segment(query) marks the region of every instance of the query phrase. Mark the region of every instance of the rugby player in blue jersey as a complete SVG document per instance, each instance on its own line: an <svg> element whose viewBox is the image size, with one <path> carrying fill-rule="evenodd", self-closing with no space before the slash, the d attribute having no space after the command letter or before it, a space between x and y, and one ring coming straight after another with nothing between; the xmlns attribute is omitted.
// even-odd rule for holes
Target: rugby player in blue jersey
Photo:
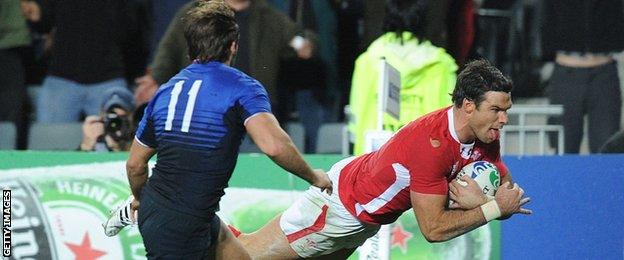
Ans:
<svg viewBox="0 0 624 260"><path fill-rule="evenodd" d="M186 16L184 33L193 62L161 86L146 108L144 116L139 124L126 166L128 178L134 199L130 208L138 210L138 223L148 258L205 259L248 259L249 255L216 214L218 205L234 169L242 136L247 132L262 151L281 167L307 181L314 186L331 193L333 185L323 170L314 170L304 161L289 137L280 127L271 110L267 92L258 81L229 66L236 53L239 29L234 19L234 12L221 0L212 0L192 9ZM148 161L156 153L157 159L152 175L148 178ZM128 219L128 211L118 211ZM105 231L112 223L105 223Z"/></svg>

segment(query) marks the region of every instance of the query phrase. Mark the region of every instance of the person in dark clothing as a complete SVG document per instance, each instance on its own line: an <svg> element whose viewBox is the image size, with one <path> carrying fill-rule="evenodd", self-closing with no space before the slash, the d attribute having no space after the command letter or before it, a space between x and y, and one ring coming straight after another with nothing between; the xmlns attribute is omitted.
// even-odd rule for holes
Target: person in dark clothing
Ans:
<svg viewBox="0 0 624 260"><path fill-rule="evenodd" d="M297 56L304 59L310 58L314 47L312 36L308 33L305 37L296 37L299 30L296 25L284 14L273 8L264 0L226 0L225 2L236 11L236 19L241 31L239 53L232 65L237 68L260 81L267 90L273 106L278 107L278 101L276 86L281 59ZM186 44L182 31L183 27L181 17L201 1L191 1L182 7L176 14L160 42L150 67L150 72L137 80L137 88L135 92L135 103L140 104L147 102L154 94L160 85L164 83L172 76L191 62L186 53ZM294 45L295 39L302 44Z"/></svg>
<svg viewBox="0 0 624 260"><path fill-rule="evenodd" d="M127 37L126 28L135 27L129 25L127 2L122 0L110 0L106 1L92 0L67 0L65 1L49 1L47 6L43 7L43 22L52 33L53 40L48 75L43 82L37 103L37 121L49 123L56 122L74 122L79 120L82 115L98 115L100 108L99 101L106 90L113 87L128 87L124 77L124 67L121 47Z"/></svg>
<svg viewBox="0 0 624 260"><path fill-rule="evenodd" d="M126 35L122 43L121 52L123 60L124 70L124 77L127 83L133 83L134 79L143 75L147 66L150 54L150 40L153 33L151 21L152 21L150 0L126 0L127 5L125 9L127 14L125 18L129 20L123 31Z"/></svg>
<svg viewBox="0 0 624 260"><path fill-rule="evenodd" d="M36 18L36 14L31 14L39 10L37 2L31 1L8 0L0 2L0 105L3 109L0 110L0 121L5 121L12 122L16 127L18 131L17 142L19 147L24 149L27 130L27 116L24 111L27 106L27 95L25 83L26 77L25 63L23 57L24 51L31 43L31 36L29 31L28 22Z"/></svg>
<svg viewBox="0 0 624 260"><path fill-rule="evenodd" d="M622 131L619 131L608 139L606 143L601 147L600 152L601 153L624 153L624 130L620 130Z"/></svg>
<svg viewBox="0 0 624 260"><path fill-rule="evenodd" d="M596 153L609 137L619 130L622 104L618 74L613 54L624 50L624 14L621 0L574 0L566 1L544 0L543 47L545 56L554 60L556 65L547 90L551 104L562 104L564 108L563 116L551 118L548 123L563 125L565 134L564 153L579 153L583 134L584 116L588 117L588 136L590 152Z"/></svg>
<svg viewBox="0 0 624 260"><path fill-rule="evenodd" d="M294 111L298 112L298 119L302 124L305 130L305 153L314 153L316 150L316 144L319 128L325 121L326 114L329 112L326 107L328 91L327 84L327 63L318 55L314 55L313 57L305 59L297 57L283 60L280 66L278 85L278 90L279 106L276 112L279 114L278 119L291 120L290 114ZM315 32L317 32L317 24L315 14L316 11L310 1L299 0L290 2L289 11L290 18L301 28Z"/></svg>

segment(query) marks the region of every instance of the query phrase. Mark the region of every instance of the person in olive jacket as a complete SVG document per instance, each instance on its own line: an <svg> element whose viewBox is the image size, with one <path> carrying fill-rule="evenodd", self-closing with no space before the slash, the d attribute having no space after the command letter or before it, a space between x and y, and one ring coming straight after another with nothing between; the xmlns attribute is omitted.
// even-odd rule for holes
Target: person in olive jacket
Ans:
<svg viewBox="0 0 624 260"><path fill-rule="evenodd" d="M273 107L277 107L276 84L279 70L280 60L285 58L297 56L304 59L311 58L316 35L308 31L302 32L288 16L272 7L264 0L226 0L227 4L235 10L236 19L241 31L239 50L233 65L236 68L255 78L263 84L268 92ZM182 18L188 11L200 1L192 1L185 5L178 11L161 40L155 54L154 59L147 74L137 80L137 88L135 92L135 102L139 104L149 101L159 86L164 83L182 68L192 63L187 56L186 43L183 34L184 22Z"/></svg>

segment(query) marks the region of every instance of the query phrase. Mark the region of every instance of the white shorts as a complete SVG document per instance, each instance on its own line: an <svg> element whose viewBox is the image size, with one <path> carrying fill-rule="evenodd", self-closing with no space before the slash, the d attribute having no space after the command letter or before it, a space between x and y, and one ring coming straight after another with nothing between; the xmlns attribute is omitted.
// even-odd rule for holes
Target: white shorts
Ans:
<svg viewBox="0 0 624 260"><path fill-rule="evenodd" d="M333 165L328 174L333 184L333 192L331 196L325 192L321 192L319 188L312 186L294 203L283 213L280 219L280 227L285 234L290 245L299 256L305 258L325 255L344 248L355 248L361 245L370 237L378 232L380 225L373 225L361 222L345 209L339 198L339 173L354 157L344 159Z"/></svg>

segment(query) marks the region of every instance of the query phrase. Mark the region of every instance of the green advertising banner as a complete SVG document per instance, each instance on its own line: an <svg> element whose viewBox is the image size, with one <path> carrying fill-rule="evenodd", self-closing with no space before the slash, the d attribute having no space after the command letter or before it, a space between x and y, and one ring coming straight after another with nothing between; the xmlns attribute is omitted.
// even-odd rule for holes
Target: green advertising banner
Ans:
<svg viewBox="0 0 624 260"><path fill-rule="evenodd" d="M12 254L9 259L144 259L145 252L139 232L136 228L129 229L112 238L105 237L100 223L109 216L109 210L127 198L129 193L127 181L122 176L123 162L111 162L68 166L44 167L25 169L5 170L0 172L0 186L4 190L11 190L12 217L11 226L11 238Z"/></svg>
<svg viewBox="0 0 624 260"><path fill-rule="evenodd" d="M0 186L4 190L11 190L11 255L10 259L144 259L145 251L137 227L127 228L116 237L106 237L100 224L107 218L110 209L123 202L130 193L125 174L125 154L61 153L31 152L0 152ZM222 200L219 216L244 232L254 232L286 208L308 187L306 183L287 174L263 155L241 155L230 186ZM445 243L429 244L421 234L412 211L407 211L390 229L390 259L500 259L500 225L495 222ZM336 156L305 156L314 167L327 169L342 157ZM357 251L350 259L358 259Z"/></svg>

